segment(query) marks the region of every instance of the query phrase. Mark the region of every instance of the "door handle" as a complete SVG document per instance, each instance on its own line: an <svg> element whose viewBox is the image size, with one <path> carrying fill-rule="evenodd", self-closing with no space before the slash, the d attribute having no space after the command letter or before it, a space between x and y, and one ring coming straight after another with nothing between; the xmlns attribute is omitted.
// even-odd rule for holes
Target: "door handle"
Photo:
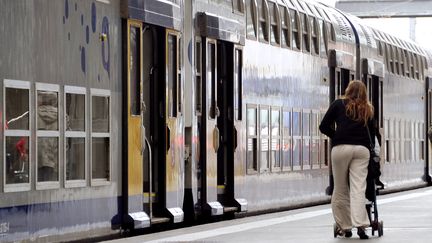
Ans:
<svg viewBox="0 0 432 243"><path fill-rule="evenodd" d="M216 126L213 131L213 145L215 152L217 152L219 148L220 144L219 134L219 130Z"/></svg>
<svg viewBox="0 0 432 243"><path fill-rule="evenodd" d="M146 142L145 132L145 128L143 124L141 124L141 155L143 155L145 150Z"/></svg>
<svg viewBox="0 0 432 243"><path fill-rule="evenodd" d="M234 130L234 151L235 151L238 145L238 138L237 137L238 133L236 128L234 126L233 132Z"/></svg>
<svg viewBox="0 0 432 243"><path fill-rule="evenodd" d="M170 129L167 125L166 130L166 138L167 142L166 147L167 148L166 151L168 152L170 148L171 143L170 134Z"/></svg>

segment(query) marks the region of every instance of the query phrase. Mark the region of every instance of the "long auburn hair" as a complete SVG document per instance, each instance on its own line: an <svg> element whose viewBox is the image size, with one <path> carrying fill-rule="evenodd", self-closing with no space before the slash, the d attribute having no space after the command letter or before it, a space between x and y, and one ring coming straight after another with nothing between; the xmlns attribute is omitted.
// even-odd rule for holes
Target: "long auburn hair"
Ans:
<svg viewBox="0 0 432 243"><path fill-rule="evenodd" d="M366 88L365 84L361 81L355 80L349 82L348 86L345 91L345 94L341 97L348 102L345 104L346 110L346 115L351 119L358 122L362 122L367 126L367 121L373 117L373 107L370 103L367 98Z"/></svg>

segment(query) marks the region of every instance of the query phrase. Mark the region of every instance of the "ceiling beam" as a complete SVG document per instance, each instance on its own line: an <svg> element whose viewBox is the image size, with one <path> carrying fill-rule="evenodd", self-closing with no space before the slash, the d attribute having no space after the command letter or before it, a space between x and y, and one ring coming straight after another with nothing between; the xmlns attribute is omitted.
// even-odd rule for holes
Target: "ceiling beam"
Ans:
<svg viewBox="0 0 432 243"><path fill-rule="evenodd" d="M335 5L335 7L341 10L352 14L361 18L378 18L387 17L391 18L406 17L432 17L432 1L428 0L338 0Z"/></svg>

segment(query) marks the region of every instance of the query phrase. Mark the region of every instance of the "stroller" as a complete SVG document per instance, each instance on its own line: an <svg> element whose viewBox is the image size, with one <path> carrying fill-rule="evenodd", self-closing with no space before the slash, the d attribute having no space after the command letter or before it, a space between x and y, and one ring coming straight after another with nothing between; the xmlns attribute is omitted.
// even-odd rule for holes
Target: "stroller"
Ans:
<svg viewBox="0 0 432 243"><path fill-rule="evenodd" d="M378 235L380 238L383 234L383 221L378 219L378 211L376 201L376 196L379 195L379 190L385 189L384 188L384 184L378 179L371 178L368 176L366 180L367 182L366 193L365 191L366 197L369 201L370 202L366 203L366 207L370 223L372 235L374 235L376 230L377 232L378 230Z"/></svg>
<svg viewBox="0 0 432 243"><path fill-rule="evenodd" d="M372 236L376 235L375 234L375 231L377 231L379 237L383 236L383 223L382 219L381 222L378 217L378 211L376 201L376 196L379 195L379 190L380 190L384 189L384 185L379 179L375 179L369 176L368 176L366 180L367 183L366 192L365 192L367 200L369 201L366 205L366 209L367 211L371 229ZM338 232L339 230L335 222L333 226L334 232L334 238L338 237Z"/></svg>

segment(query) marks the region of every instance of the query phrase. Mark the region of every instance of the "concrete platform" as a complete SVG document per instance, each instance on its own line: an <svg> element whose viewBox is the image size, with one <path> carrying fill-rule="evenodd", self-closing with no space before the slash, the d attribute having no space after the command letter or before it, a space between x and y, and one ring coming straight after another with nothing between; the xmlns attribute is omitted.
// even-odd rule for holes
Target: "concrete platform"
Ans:
<svg viewBox="0 0 432 243"><path fill-rule="evenodd" d="M243 242L247 243L262 242L295 242L310 243L333 242L358 242L359 238L353 230L353 238L333 238L333 220L329 204L296 210L250 217L214 223L169 231L115 240L109 242L231 242L236 243ZM378 200L379 218L384 221L384 235L378 239L377 231L373 237L369 228L367 232L371 237L367 242L394 243L423 243L432 242L432 188L423 188L401 193L379 196Z"/></svg>

